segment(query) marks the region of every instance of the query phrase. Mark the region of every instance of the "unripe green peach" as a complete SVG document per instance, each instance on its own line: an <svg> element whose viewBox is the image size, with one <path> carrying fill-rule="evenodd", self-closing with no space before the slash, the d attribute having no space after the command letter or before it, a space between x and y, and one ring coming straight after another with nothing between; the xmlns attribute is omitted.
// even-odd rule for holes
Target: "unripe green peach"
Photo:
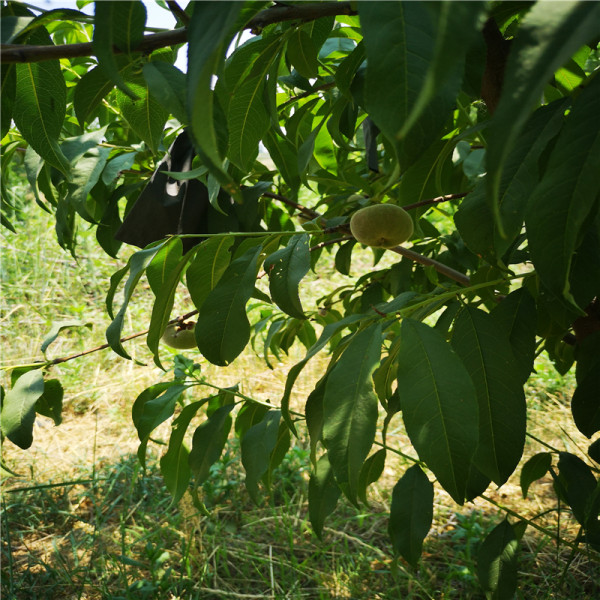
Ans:
<svg viewBox="0 0 600 600"><path fill-rule="evenodd" d="M350 222L351 232L358 242L368 246L389 248L397 246L410 238L413 232L413 223L409 214L399 206L392 204L376 204L357 210L352 216Z"/></svg>
<svg viewBox="0 0 600 600"><path fill-rule="evenodd" d="M166 345L176 349L189 349L197 347L194 330L195 322L188 322L183 324L175 323L168 325L161 339Z"/></svg>

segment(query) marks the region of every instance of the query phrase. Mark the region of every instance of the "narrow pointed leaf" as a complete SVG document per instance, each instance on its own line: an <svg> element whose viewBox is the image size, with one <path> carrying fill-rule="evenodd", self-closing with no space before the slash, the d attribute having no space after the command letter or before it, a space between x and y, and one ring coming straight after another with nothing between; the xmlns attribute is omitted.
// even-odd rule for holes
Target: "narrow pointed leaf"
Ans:
<svg viewBox="0 0 600 600"><path fill-rule="evenodd" d="M191 420L196 414L199 409L206 403L206 400L200 400L185 407L173 422L173 426L167 451L160 459L160 469L167 488L173 497L173 503L178 502L186 491L190 479L191 473L188 460L189 452L184 442L184 437Z"/></svg>
<svg viewBox="0 0 600 600"><path fill-rule="evenodd" d="M254 291L256 274L258 269L257 261L261 251L261 246L251 248L242 256L231 263L222 276L215 288L209 293L201 307L196 329L196 339L201 352L213 364L225 366L233 361L244 349L250 338L250 326L246 312L246 305Z"/></svg>
<svg viewBox="0 0 600 600"><path fill-rule="evenodd" d="M356 504L360 471L375 439L378 409L378 401L374 389L372 375L380 359L382 339L381 323L376 323L355 334L341 356L328 374L323 401L324 416L323 431L323 441L338 484L351 501Z"/></svg>
<svg viewBox="0 0 600 600"><path fill-rule="evenodd" d="M301 319L305 318L298 293L298 287L300 282L310 269L309 234L300 234L291 237L286 247L281 249L270 255L265 259L264 268L269 275L269 287L273 301L285 312L293 317Z"/></svg>
<svg viewBox="0 0 600 600"><path fill-rule="evenodd" d="M487 155L488 181L488 198L502 238L504 232L500 219L498 196L501 173L522 127L553 73L567 61L578 49L596 36L598 31L597 24L600 20L600 4L588 2L541 2L533 5L520 23L519 32L511 48L505 74L502 95L493 119L488 139L489 143Z"/></svg>
<svg viewBox="0 0 600 600"><path fill-rule="evenodd" d="M111 276L111 286L107 295L107 305L110 315L112 315L112 303L116 287L125 274L129 271L129 275L124 290L124 298L119 310L111 323L106 330L106 338L108 343L115 352L124 358L131 359L129 355L124 349L120 340L123 327L124 317L130 300L134 290L142 275L148 265L162 246L162 244L135 253L130 258L127 266Z"/></svg>
<svg viewBox="0 0 600 600"><path fill-rule="evenodd" d="M151 95L157 100L159 104L183 124L187 123L187 114L185 106L186 75L176 67L168 63L160 61L147 62L143 67L143 74Z"/></svg>
<svg viewBox="0 0 600 600"><path fill-rule="evenodd" d="M62 385L58 379L50 379L44 381L44 390L42 395L38 399L35 406L35 410L37 413L52 419L57 426L61 424L62 420L62 411L64 391Z"/></svg>
<svg viewBox="0 0 600 600"><path fill-rule="evenodd" d="M190 468L194 473L197 484L202 484L208 477L210 473L210 467L218 460L221 455L231 428L232 419L230 414L235 405L231 404L218 408L206 421L196 428L192 441L192 448L189 455L189 464Z"/></svg>
<svg viewBox="0 0 600 600"><path fill-rule="evenodd" d="M17 127L24 138L43 159L66 175L69 174L70 164L60 149L58 142L66 112L66 86L59 60L49 60L39 62L16 64L16 93L12 116ZM28 40L29 43L47 43L44 34L40 37L36 31Z"/></svg>
<svg viewBox="0 0 600 600"><path fill-rule="evenodd" d="M130 89L134 92L137 99L133 99L119 89L115 91L116 103L125 119L137 135L156 153L163 133L163 129L169 114L158 100L149 93L148 84L141 74L135 72L136 67L131 66L124 72L124 76Z"/></svg>
<svg viewBox="0 0 600 600"><path fill-rule="evenodd" d="M140 440L140 445L138 449L138 457L142 465L145 466L146 447L151 434L158 426L172 416L178 399L187 388L187 386L173 382L166 382L151 386L142 392L136 399L132 407L132 419Z"/></svg>
<svg viewBox="0 0 600 600"><path fill-rule="evenodd" d="M525 384L533 368L536 348L536 326L537 316L535 302L533 298L526 288L521 288L512 292L502 300L491 312L492 319L496 321L498 327L507 334L515 359L515 366L519 373L519 381Z"/></svg>
<svg viewBox="0 0 600 600"><path fill-rule="evenodd" d="M586 373L584 377L578 382L577 387L572 397L571 404L571 408L574 420L577 427L586 437L591 438L593 434L600 430L600 370L597 366L597 368Z"/></svg>
<svg viewBox="0 0 600 600"><path fill-rule="evenodd" d="M404 318L401 327L401 343L398 355L398 384L403 418L407 432L420 457L435 474L439 482L458 504L463 504L470 466L479 438L478 405L475 387L463 363L440 334L428 326L413 320Z"/></svg>
<svg viewBox="0 0 600 600"><path fill-rule="evenodd" d="M414 465L407 470L393 488L388 529L394 551L399 554L410 564L415 568L421 556L423 541L427 535L432 524L434 492L433 485L419 465Z"/></svg>
<svg viewBox="0 0 600 600"><path fill-rule="evenodd" d="M313 529L318 538L321 539L324 523L327 516L333 512L341 495L341 491L335 480L327 454L323 454L318 460L310 476L308 490L308 507L309 517Z"/></svg>
<svg viewBox="0 0 600 600"><path fill-rule="evenodd" d="M520 484L522 492L524 498L527 498L527 494L530 486L533 482L545 476L551 467L552 459L552 455L547 452L543 452L534 455L522 466L520 477Z"/></svg>
<svg viewBox="0 0 600 600"><path fill-rule="evenodd" d="M529 201L526 222L531 258L541 279L549 290L575 304L570 288L569 273L574 255L582 230L588 226L588 220L597 202L600 189L600 179L597 175L600 170L600 79L596 76L578 96L554 147L544 175Z"/></svg>
<svg viewBox="0 0 600 600"><path fill-rule="evenodd" d="M196 308L200 309L209 293L217 284L229 264L231 257L230 250L234 241L234 237L213 237L200 244L186 272L186 283L193 302Z"/></svg>
<svg viewBox="0 0 600 600"><path fill-rule="evenodd" d="M23 449L29 448L33 441L33 427L35 419L35 405L44 392L44 381L42 372L38 369L29 371L18 378L12 389L8 391L4 397L0 417L2 434L19 447Z"/></svg>
<svg viewBox="0 0 600 600"><path fill-rule="evenodd" d="M473 463L499 486L505 482L515 469L522 455L525 440L526 420L526 403L518 368L506 333L489 314L467 305L460 313L455 323L452 339L452 346L468 371L475 386L479 409L479 444Z"/></svg>
<svg viewBox="0 0 600 600"><path fill-rule="evenodd" d="M277 444L281 414L280 410L269 410L261 421L247 430L241 441L241 458L246 474L245 484L249 494L255 503L258 503L258 483L269 467L271 455Z"/></svg>
<svg viewBox="0 0 600 600"><path fill-rule="evenodd" d="M367 492L368 486L378 480L383 472L386 456L386 450L383 447L367 459L362 466L358 483L358 498L366 505L368 505Z"/></svg>
<svg viewBox="0 0 600 600"><path fill-rule="evenodd" d="M137 93L127 85L121 75L113 49L114 45L120 46L123 51L130 52L143 36L146 17L146 10L142 2L103 1L95 3L93 43L94 52L99 62L100 67L111 81L126 95L135 101Z"/></svg>
<svg viewBox="0 0 600 600"><path fill-rule="evenodd" d="M304 77L309 79L317 77L318 71L318 66L317 49L312 39L302 28L298 28L293 33L288 41L287 52L287 57L295 69Z"/></svg>

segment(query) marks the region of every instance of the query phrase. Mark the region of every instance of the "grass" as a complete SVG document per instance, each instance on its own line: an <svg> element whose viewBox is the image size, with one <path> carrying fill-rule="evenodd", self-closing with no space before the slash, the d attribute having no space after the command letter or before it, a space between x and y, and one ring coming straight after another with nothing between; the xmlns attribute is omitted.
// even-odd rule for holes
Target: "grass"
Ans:
<svg viewBox="0 0 600 600"><path fill-rule="evenodd" d="M187 496L174 506L157 468L162 446L152 444L145 473L136 458L138 441L130 416L132 401L140 391L163 376L153 365L143 340L128 342L128 350L148 366L136 366L105 350L53 368L51 374L62 381L66 391L62 426L58 427L42 416L36 420L33 446L24 452L7 443L3 449L3 460L21 476L4 479L2 490L2 597L13 599L156 599L179 600L231 598L482 599L477 579L476 554L483 538L505 515L496 505L505 506L542 527L545 533L528 526L520 545L519 598L586 598L600 595L600 568L597 557L580 551L569 564L572 549L555 541L556 534L573 541L578 530L567 511L558 511L549 477L533 484L528 499L521 498L517 472L500 490L489 489L486 497L459 508L442 490L436 489L434 524L424 544L423 559L416 570L393 558L387 532L387 513L393 486L410 462L398 456L391 457L380 480L370 488L370 505L359 509L341 500L319 540L310 528L307 512L308 448L302 434L275 473L271 491L263 490L261 504L254 505L246 492L236 439L229 440L222 460L214 465L201 493L207 512L200 511ZM121 264L97 253L92 232L84 232L79 260L74 261L57 247L49 219L35 210L27 213L27 232L3 235L2 272L2 365L9 366L40 359L39 345L54 321L76 319L93 326L65 330L47 351L51 357L63 356L101 344L108 320L102 309L109 275ZM572 371L561 378L541 356L527 388L530 433L556 447L582 455L588 443L573 426L568 403L575 383ZM276 402L281 397L287 369L303 355L303 349L295 346L270 371L249 349L227 370L204 369L208 379L223 387L238 383L246 394ZM127 325L128 332L146 329L151 304L149 295L142 292L135 295ZM299 407L326 366L326 358L315 357L304 371L294 401ZM343 281L337 273L308 278L305 299L308 306L333 281ZM399 417L391 422L388 444L414 455ZM531 437L526 443L525 458L545 449ZM178 308L187 311L190 303L183 295ZM370 268L361 257L352 269ZM156 432L159 439L169 425Z"/></svg>

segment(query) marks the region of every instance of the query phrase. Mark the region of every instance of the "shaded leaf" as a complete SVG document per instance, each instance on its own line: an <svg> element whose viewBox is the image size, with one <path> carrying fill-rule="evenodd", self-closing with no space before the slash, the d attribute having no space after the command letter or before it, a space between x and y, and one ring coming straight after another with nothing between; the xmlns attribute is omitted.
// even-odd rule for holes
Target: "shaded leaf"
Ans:
<svg viewBox="0 0 600 600"><path fill-rule="evenodd" d="M439 333L426 325L413 320L404 318L401 325L401 342L398 357L398 385L400 392L400 400L405 427L413 445L421 458L433 472L441 484L457 503L463 504L469 472L469 466L476 449L479 433L477 397L475 387L463 363Z"/></svg>
<svg viewBox="0 0 600 600"><path fill-rule="evenodd" d="M522 455L525 440L526 422L526 403L518 368L504 329L488 314L478 309L467 306L460 313L455 322L451 346L462 360L475 386L479 409L479 444L473 460L478 469L500 486L505 482L515 469Z"/></svg>
<svg viewBox="0 0 600 600"><path fill-rule="evenodd" d="M376 323L354 334L350 342L327 376L323 401L323 441L338 484L352 502L357 503L358 483L361 469L375 438L378 409L378 401L374 389L372 375L380 359L382 339L382 323Z"/></svg>
<svg viewBox="0 0 600 600"><path fill-rule="evenodd" d="M160 469L167 488L173 497L173 503L178 502L186 491L191 475L190 467L188 462L189 452L184 442L184 437L191 420L196 414L199 409L206 403L207 398L193 403L184 407L173 423L167 451L160 459Z"/></svg>
<svg viewBox="0 0 600 600"><path fill-rule="evenodd" d="M309 79L317 77L318 69L317 48L310 36L301 28L296 28L288 40L287 51L287 57L295 69L304 77Z"/></svg>
<svg viewBox="0 0 600 600"><path fill-rule="evenodd" d="M491 600L502 600L514 597L517 585L517 560L518 542L513 528L508 521L504 520L491 531L480 546L477 557L477 570L479 581L487 596Z"/></svg>
<svg viewBox="0 0 600 600"><path fill-rule="evenodd" d="M576 519L584 527L588 526L590 518L597 520L597 511L592 511L595 494L598 483L590 467L583 461L575 455L562 451L559 455L557 484L566 501L571 508Z"/></svg>
<svg viewBox="0 0 600 600"><path fill-rule="evenodd" d="M42 372L36 369L27 372L19 377L11 389L4 395L0 416L2 434L19 447L23 449L29 448L33 441L32 432L36 414L35 405L44 392L44 381Z"/></svg>
<svg viewBox="0 0 600 600"><path fill-rule="evenodd" d="M199 245L193 258L186 272L186 283L193 302L196 308L200 309L209 293L217 284L229 264L231 257L230 250L234 242L234 237L223 236L210 238Z"/></svg>
<svg viewBox="0 0 600 600"><path fill-rule="evenodd" d="M399 554L415 568L421 556L423 541L430 529L433 518L433 506L434 492L433 485L419 465L415 464L407 470L393 488L388 529L394 551Z"/></svg>
<svg viewBox="0 0 600 600"><path fill-rule="evenodd" d="M552 459L552 455L547 452L542 452L534 455L522 466L520 477L520 484L522 491L523 497L526 498L530 485L535 481L545 476L551 467Z"/></svg>
<svg viewBox="0 0 600 600"><path fill-rule="evenodd" d="M143 74L150 93L160 104L164 108L183 124L187 123L187 116L185 105L186 76L183 72L171 64L161 61L151 61L143 65Z"/></svg>
<svg viewBox="0 0 600 600"><path fill-rule="evenodd" d="M249 494L255 503L258 503L258 483L269 467L271 455L277 444L281 414L280 410L269 410L261 421L247 430L241 441L241 458L246 474L245 484Z"/></svg>
<svg viewBox="0 0 600 600"><path fill-rule="evenodd" d="M62 411L64 391L62 385L58 379L49 379L44 382L44 389L43 393L36 402L35 409L37 413L52 419L57 426L61 424L62 420Z"/></svg>
<svg viewBox="0 0 600 600"><path fill-rule="evenodd" d="M286 247L276 251L265 259L264 268L269 276L269 287L273 301L285 312L293 317L301 319L305 318L298 293L298 287L300 282L310 269L309 234L298 234L291 237Z"/></svg>
<svg viewBox="0 0 600 600"><path fill-rule="evenodd" d="M324 523L327 516L333 512L341 495L341 491L335 480L327 454L323 454L318 460L310 476L308 488L308 507L309 517L313 529L318 538L321 539Z"/></svg>
<svg viewBox="0 0 600 600"><path fill-rule="evenodd" d="M544 176L530 197L526 220L530 255L540 277L549 290L575 304L570 288L569 273L581 231L587 227L587 222L597 202L600 185L600 179L596 176L600 170L600 80L596 76L579 95L566 121L550 156Z"/></svg>
<svg viewBox="0 0 600 600"><path fill-rule="evenodd" d="M210 473L210 468L220 457L226 442L231 427L232 421L230 414L235 405L233 404L228 404L217 409L206 421L196 428L193 436L192 447L189 457L189 465L195 476L197 484L202 484L208 477Z"/></svg>
<svg viewBox="0 0 600 600"><path fill-rule="evenodd" d="M158 426L172 416L178 399L188 386L173 382L165 382L151 386L138 395L132 407L132 419L140 440L140 445L137 453L141 464L145 467L146 447L151 434Z"/></svg>
<svg viewBox="0 0 600 600"><path fill-rule="evenodd" d="M66 112L66 85L58 59L29 63L16 64L16 93L12 116L19 131L32 148L47 162L68 176L70 168L69 163L59 147L58 142ZM31 44L50 44L49 36L45 30L38 29L26 40Z"/></svg>
<svg viewBox="0 0 600 600"><path fill-rule="evenodd" d="M600 4L584 2L556 3L535 3L520 22L519 32L511 48L504 77L503 92L492 122L488 138L487 166L488 170L488 199L502 238L504 232L500 219L498 196L501 173L525 122L552 74L569 59L572 54L597 34L597 24L600 19Z"/></svg>
<svg viewBox="0 0 600 600"><path fill-rule="evenodd" d="M208 294L201 307L195 331L199 349L206 358L214 364L225 366L234 360L244 349L250 338L250 326L246 311L246 304L254 292L255 280L258 268L257 262L262 246L252 247L243 255L232 262L226 270L213 290Z"/></svg>
<svg viewBox="0 0 600 600"><path fill-rule="evenodd" d="M367 459L362 466L359 477L357 494L359 499L368 506L367 489L370 484L376 482L380 477L384 470L386 455L386 450L382 448Z"/></svg>
<svg viewBox="0 0 600 600"><path fill-rule="evenodd" d="M95 3L93 41L94 53L98 59L99 65L109 79L127 96L134 101L137 97L137 92L130 88L123 79L119 70L116 58L113 52L113 45L119 46L128 53L142 39L146 17L146 10L142 2L130 1L104 1Z"/></svg>

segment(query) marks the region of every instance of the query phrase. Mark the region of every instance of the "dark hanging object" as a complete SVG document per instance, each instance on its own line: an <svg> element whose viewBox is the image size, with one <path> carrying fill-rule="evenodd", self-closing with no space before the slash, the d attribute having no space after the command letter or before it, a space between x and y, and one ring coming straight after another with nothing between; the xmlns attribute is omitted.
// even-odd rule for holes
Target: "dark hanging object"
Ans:
<svg viewBox="0 0 600 600"><path fill-rule="evenodd" d="M365 147L365 152L367 165L370 170L377 173L379 172L377 145L376 137L381 132L370 117L366 117L363 122L363 132Z"/></svg>
<svg viewBox="0 0 600 600"><path fill-rule="evenodd" d="M114 236L117 240L142 248L153 242L174 234L196 234L210 231L209 220L213 213L221 214L210 205L208 191L205 185L196 179L178 181L166 175L164 171L181 172L190 172L195 154L194 147L187 133L183 131L176 139L169 149L168 153L159 165L132 208L126 216L122 225ZM183 238L183 247L185 252L200 242L202 238ZM232 204L231 198L220 198L224 193L220 192L219 197L221 205Z"/></svg>

